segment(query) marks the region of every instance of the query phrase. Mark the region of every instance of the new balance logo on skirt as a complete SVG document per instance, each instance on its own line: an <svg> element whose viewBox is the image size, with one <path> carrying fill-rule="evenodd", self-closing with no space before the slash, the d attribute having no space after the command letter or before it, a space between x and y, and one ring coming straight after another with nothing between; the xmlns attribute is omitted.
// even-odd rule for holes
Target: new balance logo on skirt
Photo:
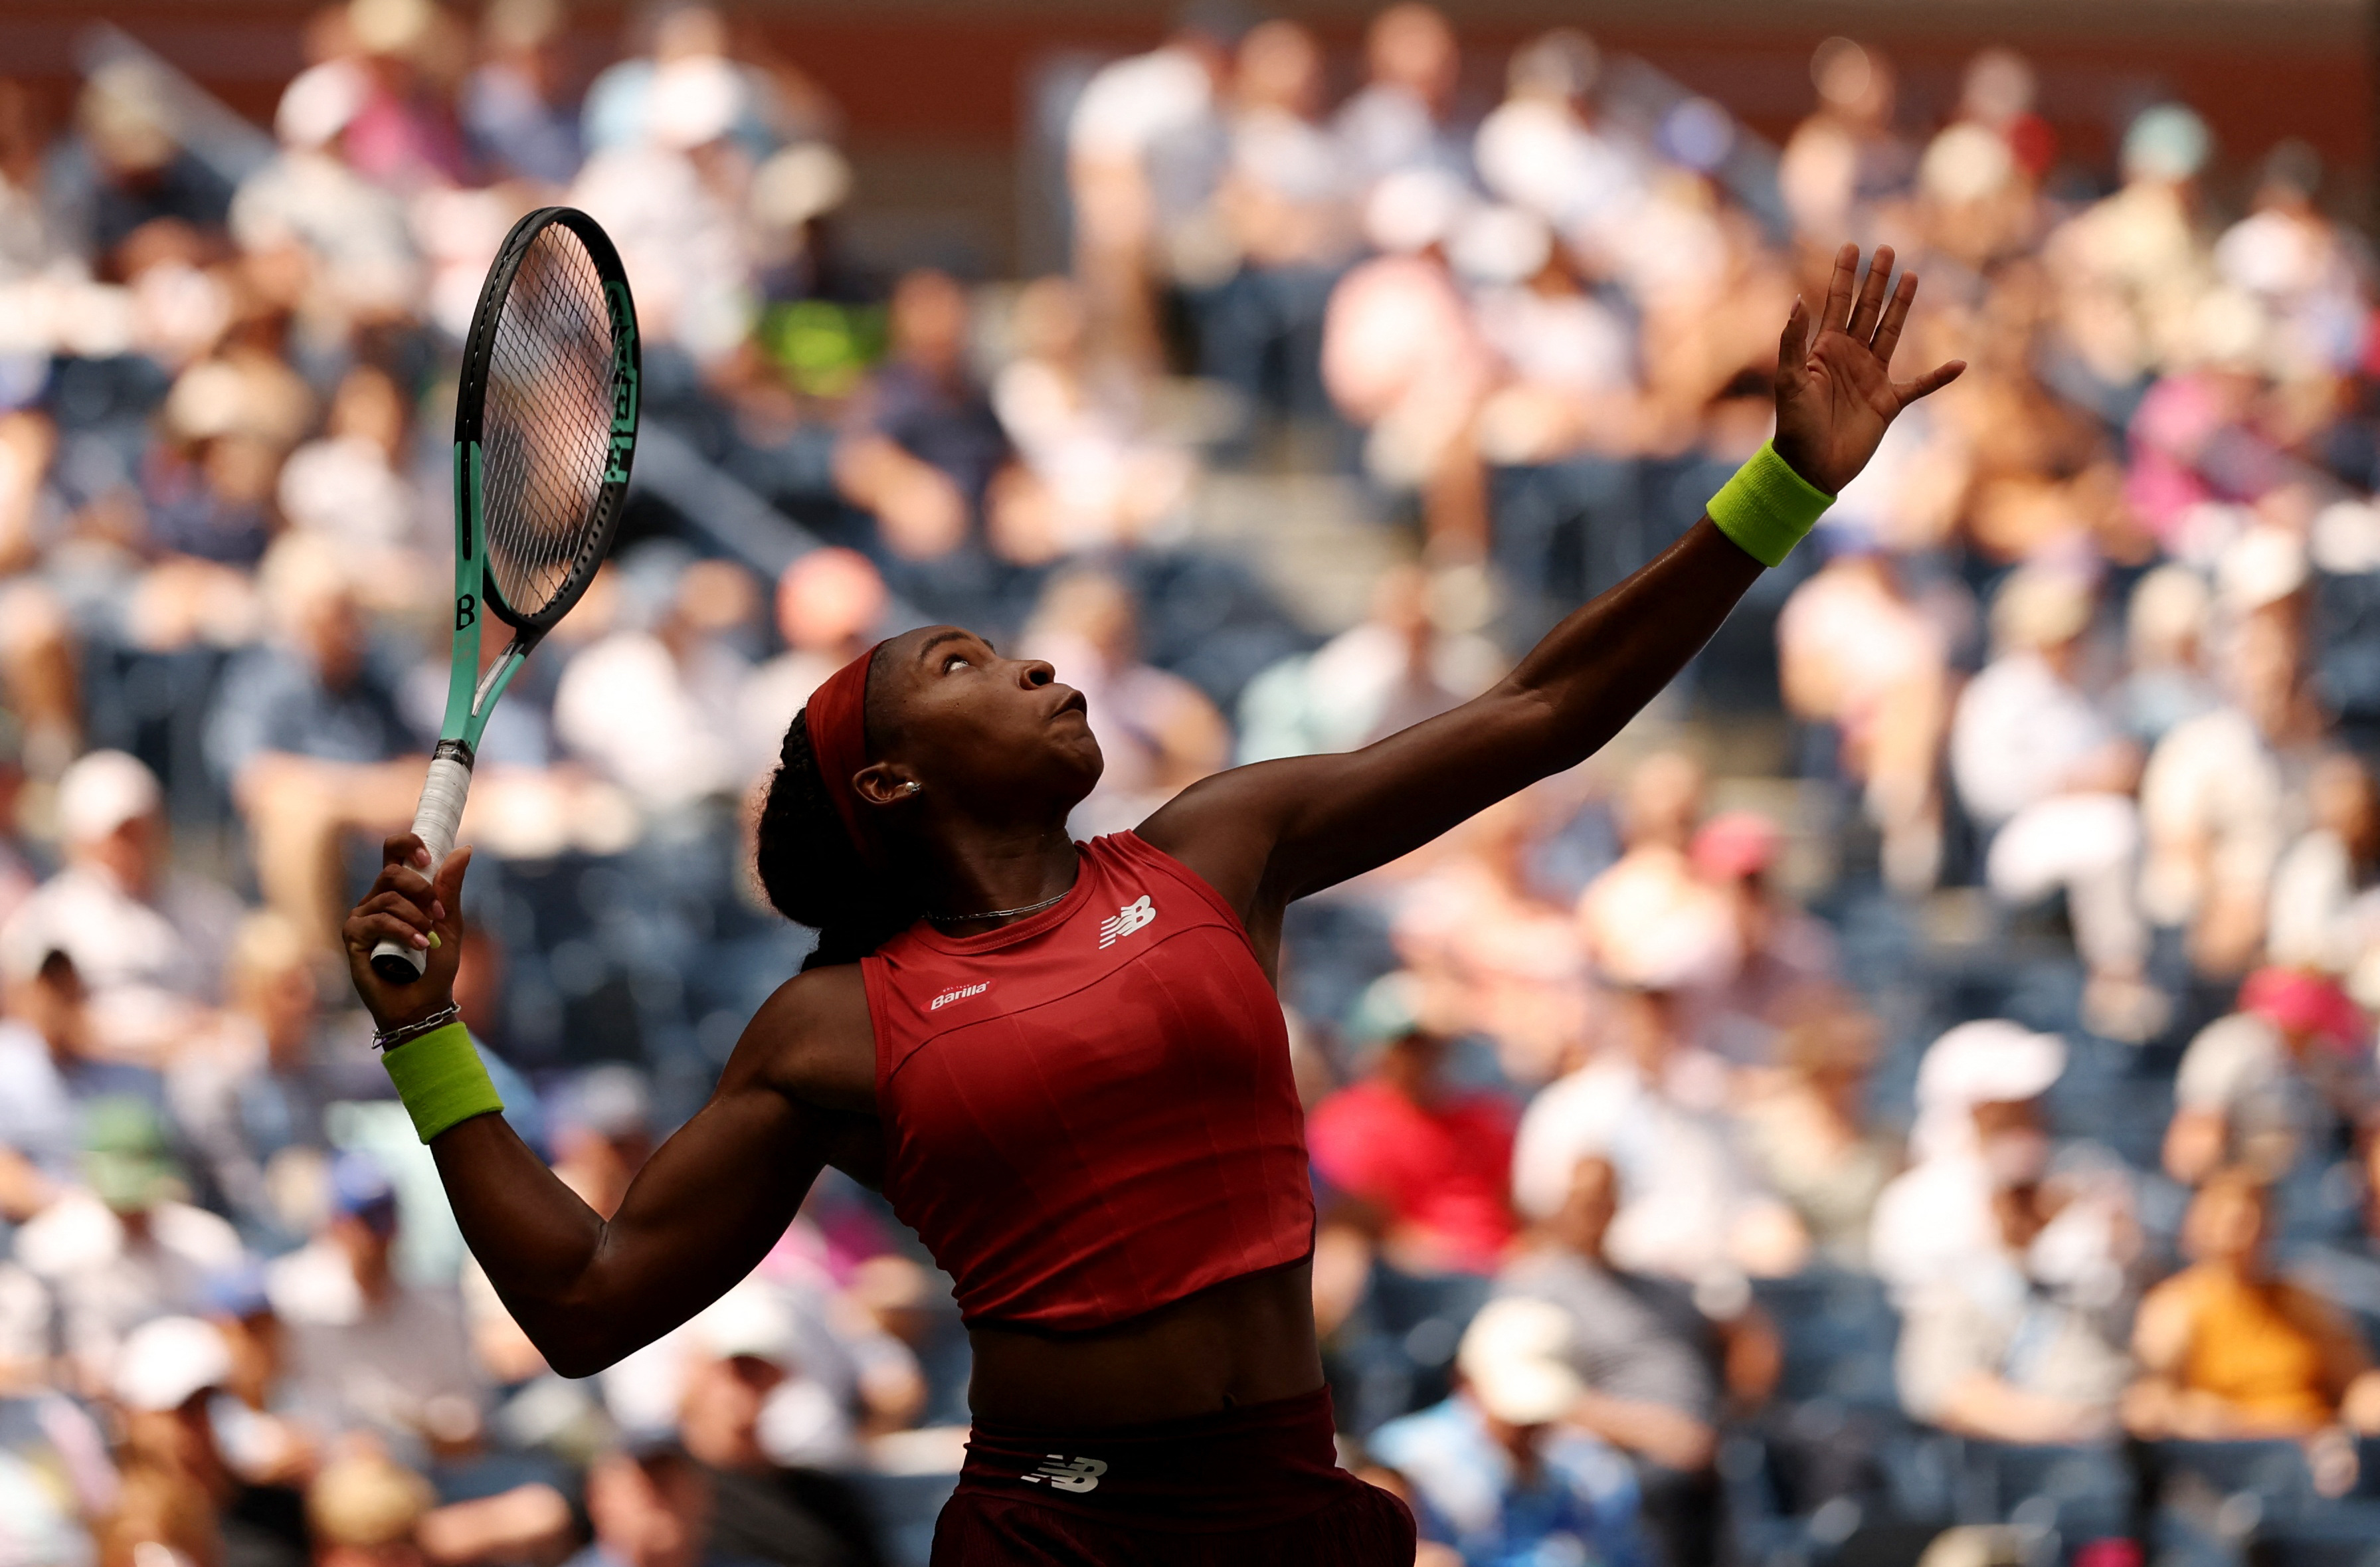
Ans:
<svg viewBox="0 0 2380 1567"><path fill-rule="evenodd" d="M1052 1488L1078 1493L1088 1492L1098 1488L1099 1476L1107 1472L1109 1466L1104 1461L1085 1457L1070 1459L1059 1454L1047 1454L1045 1462L1033 1472L1021 1476L1025 1484L1038 1484L1046 1479Z"/></svg>
<svg viewBox="0 0 2380 1567"><path fill-rule="evenodd" d="M1120 938L1133 934L1152 923L1157 916L1149 896L1144 893L1136 902L1123 906L1117 915L1103 921L1099 929L1100 936L1099 946L1102 949L1110 947Z"/></svg>

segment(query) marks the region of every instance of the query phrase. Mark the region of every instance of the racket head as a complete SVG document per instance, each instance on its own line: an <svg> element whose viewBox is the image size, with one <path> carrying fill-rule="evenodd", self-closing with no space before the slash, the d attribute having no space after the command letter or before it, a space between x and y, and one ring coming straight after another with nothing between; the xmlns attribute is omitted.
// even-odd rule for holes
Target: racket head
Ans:
<svg viewBox="0 0 2380 1567"><path fill-rule="evenodd" d="M481 553L483 591L488 607L519 632L538 637L558 621L584 592L613 540L625 503L640 406L640 352L633 300L616 249L595 220L574 208L548 206L528 213L509 231L485 280L465 344L455 424L457 450L472 453L473 480L456 501L478 514L457 529L458 549Z"/></svg>

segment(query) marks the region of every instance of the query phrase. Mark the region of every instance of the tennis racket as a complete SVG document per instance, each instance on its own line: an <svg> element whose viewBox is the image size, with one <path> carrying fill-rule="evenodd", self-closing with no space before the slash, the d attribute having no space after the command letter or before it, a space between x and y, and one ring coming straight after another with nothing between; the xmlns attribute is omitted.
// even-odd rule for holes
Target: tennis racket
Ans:
<svg viewBox="0 0 2380 1567"><path fill-rule="evenodd" d="M499 698L533 648L582 596L612 542L624 503L638 421L640 362L633 299L615 248L593 219L574 208L548 207L530 213L509 231L486 278L466 340L456 410L454 453L455 566L450 685L443 719L413 825L437 868L453 848L481 735ZM424 954L383 940L370 954L373 970L390 983L410 983L427 968ZM511 629L509 646L481 673L481 633L491 614Z"/></svg>

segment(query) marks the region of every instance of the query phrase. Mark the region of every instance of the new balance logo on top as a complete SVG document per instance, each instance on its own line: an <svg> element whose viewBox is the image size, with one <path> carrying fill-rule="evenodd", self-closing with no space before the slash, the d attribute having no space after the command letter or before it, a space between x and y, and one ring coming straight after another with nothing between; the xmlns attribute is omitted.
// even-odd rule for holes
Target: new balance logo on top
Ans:
<svg viewBox="0 0 2380 1567"><path fill-rule="evenodd" d="M1134 903L1123 906L1117 915L1103 921L1100 926L1099 946L1103 949L1111 946L1120 938L1133 934L1152 923L1157 916L1148 894L1144 894Z"/></svg>
<svg viewBox="0 0 2380 1567"><path fill-rule="evenodd" d="M984 981L954 988L937 994L929 1002L929 1012L941 1010L944 1006L979 995L988 990L990 982Z"/></svg>
<svg viewBox="0 0 2380 1567"><path fill-rule="evenodd" d="M1099 1476L1107 1472L1109 1465L1103 1461L1086 1457L1070 1459L1059 1454L1047 1454L1045 1462L1033 1472L1020 1476L1026 1484L1038 1484L1045 1480L1053 1488L1077 1493L1088 1492L1098 1488Z"/></svg>

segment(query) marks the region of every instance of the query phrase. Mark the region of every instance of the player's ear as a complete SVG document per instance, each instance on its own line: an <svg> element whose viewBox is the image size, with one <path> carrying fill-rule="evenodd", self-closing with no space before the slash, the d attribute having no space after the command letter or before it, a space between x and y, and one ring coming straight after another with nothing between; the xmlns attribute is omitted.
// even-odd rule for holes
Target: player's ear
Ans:
<svg viewBox="0 0 2380 1567"><path fill-rule="evenodd" d="M875 807L896 804L915 796L922 792L922 784L908 773L907 769L897 764L880 761L870 764L855 776L854 784L862 800Z"/></svg>

